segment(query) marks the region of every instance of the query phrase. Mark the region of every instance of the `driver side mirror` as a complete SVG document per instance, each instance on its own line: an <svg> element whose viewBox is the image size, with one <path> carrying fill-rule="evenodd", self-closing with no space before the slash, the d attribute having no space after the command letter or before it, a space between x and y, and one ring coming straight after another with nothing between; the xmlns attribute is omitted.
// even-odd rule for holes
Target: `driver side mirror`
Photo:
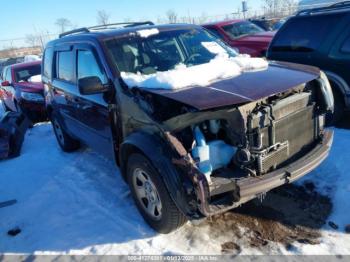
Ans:
<svg viewBox="0 0 350 262"><path fill-rule="evenodd" d="M3 81L1 84L1 86L5 87L10 86L10 82L8 81Z"/></svg>
<svg viewBox="0 0 350 262"><path fill-rule="evenodd" d="M103 93L109 90L109 86L103 84L99 77L93 76L89 76L91 77L85 77L78 80L78 82L79 92L83 95L89 95Z"/></svg>

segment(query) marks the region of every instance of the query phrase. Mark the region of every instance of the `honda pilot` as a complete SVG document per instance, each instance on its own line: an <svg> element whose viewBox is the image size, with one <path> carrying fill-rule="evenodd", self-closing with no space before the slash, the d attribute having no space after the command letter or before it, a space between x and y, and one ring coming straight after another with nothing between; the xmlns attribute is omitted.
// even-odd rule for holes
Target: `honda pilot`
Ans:
<svg viewBox="0 0 350 262"><path fill-rule="evenodd" d="M168 233L178 228L188 220L198 220L230 210L275 188L301 178L319 165L328 156L334 133L324 127L325 114L333 110L333 96L327 77L318 68L282 62L268 62L263 59L239 55L232 49L200 26L183 24L157 25L147 22L109 25L78 29L61 34L59 39L49 42L45 49L42 69L46 106L59 146L66 152L74 151L84 144L114 160L120 168L121 174L130 187L136 205L146 222L158 232Z"/></svg>

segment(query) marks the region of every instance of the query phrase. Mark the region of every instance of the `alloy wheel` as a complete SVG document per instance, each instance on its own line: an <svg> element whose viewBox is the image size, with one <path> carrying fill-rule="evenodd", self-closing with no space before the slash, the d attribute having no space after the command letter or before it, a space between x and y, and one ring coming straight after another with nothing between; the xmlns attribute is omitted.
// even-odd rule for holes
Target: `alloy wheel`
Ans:
<svg viewBox="0 0 350 262"><path fill-rule="evenodd" d="M144 170L140 168L136 168L133 173L133 186L136 193L137 199L146 213L150 216L155 220L160 220L162 215L162 204L157 190L149 175Z"/></svg>

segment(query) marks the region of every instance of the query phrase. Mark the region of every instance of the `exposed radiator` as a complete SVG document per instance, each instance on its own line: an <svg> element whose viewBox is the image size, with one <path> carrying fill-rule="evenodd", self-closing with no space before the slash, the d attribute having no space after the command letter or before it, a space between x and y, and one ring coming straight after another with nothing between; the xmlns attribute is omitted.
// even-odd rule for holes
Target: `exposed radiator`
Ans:
<svg viewBox="0 0 350 262"><path fill-rule="evenodd" d="M284 101L282 100L276 105L263 110L255 114L250 123L250 127L252 131L249 136L249 139L253 154L257 155L257 169L260 174L268 172L305 149L318 138L319 134L317 121L314 117L314 104L307 105L309 96L308 92L301 95L297 94Z"/></svg>

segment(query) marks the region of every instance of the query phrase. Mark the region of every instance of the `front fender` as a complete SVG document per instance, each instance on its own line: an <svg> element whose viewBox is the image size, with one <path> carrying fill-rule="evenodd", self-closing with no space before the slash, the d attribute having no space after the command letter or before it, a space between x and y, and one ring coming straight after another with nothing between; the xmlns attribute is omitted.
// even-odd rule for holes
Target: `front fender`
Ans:
<svg viewBox="0 0 350 262"><path fill-rule="evenodd" d="M140 153L149 159L153 166L158 172L167 188L168 191L172 199L181 212L187 216L192 217L193 210L190 206L188 196L186 193L185 186L186 176L177 170L172 161L176 155L173 150L169 145L169 144L158 136L142 132L136 132L127 137L121 145L119 153L120 167L124 179L126 178L127 162L130 155L134 153Z"/></svg>

